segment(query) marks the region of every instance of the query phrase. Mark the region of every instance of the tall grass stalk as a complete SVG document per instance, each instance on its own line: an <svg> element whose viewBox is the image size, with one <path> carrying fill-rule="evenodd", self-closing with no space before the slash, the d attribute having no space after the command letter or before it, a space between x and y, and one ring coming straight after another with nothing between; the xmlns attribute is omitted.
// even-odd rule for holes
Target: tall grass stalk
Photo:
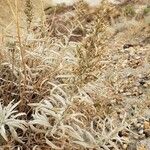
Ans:
<svg viewBox="0 0 150 150"><path fill-rule="evenodd" d="M24 95L26 84L26 71L25 60L24 55L25 57L25 52L24 48L22 44L21 37L20 25L19 16L19 11L18 0L15 0L15 13L14 11L11 3L10 0L7 0L9 6L14 17L15 22L16 26L17 41L19 45L20 54L21 54L20 70L20 76L19 74L20 78L19 80L20 90L20 100L21 98L20 106L21 106L20 108L21 110L24 103ZM21 73L22 69L24 73L23 85L24 83L23 90L21 87L21 82L22 80Z"/></svg>

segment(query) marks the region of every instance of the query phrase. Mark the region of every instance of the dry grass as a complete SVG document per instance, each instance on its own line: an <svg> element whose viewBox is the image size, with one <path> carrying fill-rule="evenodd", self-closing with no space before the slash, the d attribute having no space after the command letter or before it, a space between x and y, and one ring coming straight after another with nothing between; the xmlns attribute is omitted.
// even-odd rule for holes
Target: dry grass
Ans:
<svg viewBox="0 0 150 150"><path fill-rule="evenodd" d="M11 35L13 38L2 36L2 43L0 47L0 101L0 149L4 150L7 149L19 150L23 149L30 150L49 150L53 149L82 150L120 150L141 149L136 144L138 140L141 141L141 136L149 141L149 111L149 106L150 74L149 69L150 63L149 42L149 24L144 20L148 15L147 10L148 6L144 6L142 11L143 15L138 21L136 20L138 15L134 9L135 3L121 6L115 6L104 1L98 8L92 8L83 2L78 2L72 6L58 5L46 11L38 25L35 25L32 14L32 4L30 0L26 0L26 7L25 12L27 24L27 28L22 30L20 27L20 16L18 9L17 0L15 9L13 9L9 0L7 0L10 8L13 14L16 25L16 35ZM147 143L144 148L150 148ZM143 127L146 123L146 128Z"/></svg>

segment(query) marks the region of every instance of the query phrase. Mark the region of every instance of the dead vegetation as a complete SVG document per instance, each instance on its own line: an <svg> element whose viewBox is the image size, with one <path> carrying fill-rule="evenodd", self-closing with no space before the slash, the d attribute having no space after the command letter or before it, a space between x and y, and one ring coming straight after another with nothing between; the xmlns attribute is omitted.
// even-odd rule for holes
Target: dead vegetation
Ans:
<svg viewBox="0 0 150 150"><path fill-rule="evenodd" d="M120 6L111 4L104 1L98 8L90 8L86 3L82 2L76 3L72 6L61 5L47 9L44 15L39 23L35 25L32 15L32 4L30 0L26 0L26 7L25 12L27 24L27 28L23 29L20 26L18 9L17 4L12 11L16 25L16 34L9 37L2 34L0 50L0 117L0 149L21 150L49 150L54 149L83 150L146 150L150 150L150 93L150 52L149 37L150 31L148 18L149 16L148 3L143 2L142 9L137 11L142 3L134 2L128 3ZM138 17L140 13L143 17Z"/></svg>

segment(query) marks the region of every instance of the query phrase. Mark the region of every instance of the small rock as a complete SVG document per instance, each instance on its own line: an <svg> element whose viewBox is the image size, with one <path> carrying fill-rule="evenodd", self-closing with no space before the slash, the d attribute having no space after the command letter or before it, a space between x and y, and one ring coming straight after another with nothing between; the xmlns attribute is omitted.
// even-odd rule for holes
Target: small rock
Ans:
<svg viewBox="0 0 150 150"><path fill-rule="evenodd" d="M138 128L142 127L141 126L141 123L137 123L136 126Z"/></svg>
<svg viewBox="0 0 150 150"><path fill-rule="evenodd" d="M138 133L141 135L142 135L144 131L143 130L142 128Z"/></svg>
<svg viewBox="0 0 150 150"><path fill-rule="evenodd" d="M122 148L125 150L127 149L128 145L127 144L123 144Z"/></svg>
<svg viewBox="0 0 150 150"><path fill-rule="evenodd" d="M146 137L150 137L150 129L145 129L144 132Z"/></svg>
<svg viewBox="0 0 150 150"><path fill-rule="evenodd" d="M144 76L141 74L139 74L138 77L141 78Z"/></svg>
<svg viewBox="0 0 150 150"><path fill-rule="evenodd" d="M125 92L127 93L123 93L123 95L127 96L131 96L132 94L129 92Z"/></svg>
<svg viewBox="0 0 150 150"><path fill-rule="evenodd" d="M123 44L123 49L125 49L135 46L132 44L125 44L124 46Z"/></svg>
<svg viewBox="0 0 150 150"><path fill-rule="evenodd" d="M140 56L136 56L135 59L137 59L137 60L141 58Z"/></svg>
<svg viewBox="0 0 150 150"><path fill-rule="evenodd" d="M135 54L135 50L132 46L130 49L129 47L129 52L130 56L134 56Z"/></svg>
<svg viewBox="0 0 150 150"><path fill-rule="evenodd" d="M119 116L120 119L123 119L124 117L123 113L122 115L121 113Z"/></svg>
<svg viewBox="0 0 150 150"><path fill-rule="evenodd" d="M150 129L150 122L146 121L144 123L144 129Z"/></svg>

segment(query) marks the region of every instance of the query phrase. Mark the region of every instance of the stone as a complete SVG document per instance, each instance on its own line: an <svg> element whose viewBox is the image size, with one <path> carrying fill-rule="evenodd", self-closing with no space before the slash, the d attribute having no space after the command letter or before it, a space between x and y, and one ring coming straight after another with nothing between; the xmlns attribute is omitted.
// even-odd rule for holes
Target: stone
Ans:
<svg viewBox="0 0 150 150"><path fill-rule="evenodd" d="M147 121L145 121L144 124L144 129L150 129L150 123Z"/></svg>

